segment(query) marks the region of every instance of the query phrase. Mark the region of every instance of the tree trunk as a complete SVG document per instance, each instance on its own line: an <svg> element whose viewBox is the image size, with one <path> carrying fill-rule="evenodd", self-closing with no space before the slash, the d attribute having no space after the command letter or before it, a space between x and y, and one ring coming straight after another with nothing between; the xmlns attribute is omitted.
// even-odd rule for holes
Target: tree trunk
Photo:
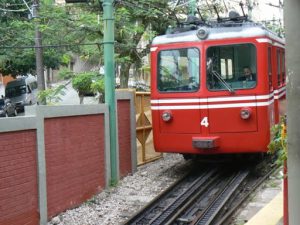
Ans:
<svg viewBox="0 0 300 225"><path fill-rule="evenodd" d="M128 88L129 72L131 64L129 63L123 63L122 65L121 63L120 76L120 87L123 88Z"/></svg>
<svg viewBox="0 0 300 225"><path fill-rule="evenodd" d="M50 68L48 68L46 69L47 73L47 87L50 88L51 87L51 83L50 72Z"/></svg>
<svg viewBox="0 0 300 225"><path fill-rule="evenodd" d="M80 104L83 104L84 96L85 95L79 95Z"/></svg>
<svg viewBox="0 0 300 225"><path fill-rule="evenodd" d="M105 102L105 97L104 93L99 93L98 105L99 104L101 104Z"/></svg>

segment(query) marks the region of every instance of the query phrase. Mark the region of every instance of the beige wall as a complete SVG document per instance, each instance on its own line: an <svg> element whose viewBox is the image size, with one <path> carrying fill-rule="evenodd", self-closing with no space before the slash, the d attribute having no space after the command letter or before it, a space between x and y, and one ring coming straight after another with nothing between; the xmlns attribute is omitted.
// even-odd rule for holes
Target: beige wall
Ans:
<svg viewBox="0 0 300 225"><path fill-rule="evenodd" d="M64 4L65 2L65 0L55 0L55 3L60 4Z"/></svg>

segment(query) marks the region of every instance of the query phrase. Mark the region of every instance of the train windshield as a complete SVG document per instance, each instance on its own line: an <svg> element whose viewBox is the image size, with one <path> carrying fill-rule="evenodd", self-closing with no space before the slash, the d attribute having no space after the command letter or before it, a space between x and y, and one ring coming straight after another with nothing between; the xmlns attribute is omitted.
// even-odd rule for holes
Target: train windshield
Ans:
<svg viewBox="0 0 300 225"><path fill-rule="evenodd" d="M163 50L159 52L158 57L158 72L157 81L158 87L157 87L160 92L196 92L199 88L200 78L200 70L199 66L200 58L200 54L199 49L195 48L183 48L181 49Z"/></svg>
<svg viewBox="0 0 300 225"><path fill-rule="evenodd" d="M234 44L236 45L217 46L209 47L207 51L207 85L208 89L213 91L226 90L232 91L238 89L250 89L255 87L257 82L256 65L256 47L252 44Z"/></svg>

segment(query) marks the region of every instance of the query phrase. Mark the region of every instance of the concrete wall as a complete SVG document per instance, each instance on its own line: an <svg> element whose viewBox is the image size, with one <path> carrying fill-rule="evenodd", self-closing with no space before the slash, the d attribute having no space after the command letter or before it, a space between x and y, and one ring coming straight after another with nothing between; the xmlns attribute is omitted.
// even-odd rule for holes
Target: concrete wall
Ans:
<svg viewBox="0 0 300 225"><path fill-rule="evenodd" d="M133 99L135 94L134 92L123 91L116 92L117 104L117 110L118 138L119 149L118 154L119 152L118 158L123 160L119 160L119 176L122 177L126 176L127 174L135 172L137 165L137 161L136 138L136 129L135 108L135 104ZM131 115L130 117L126 115Z"/></svg>
<svg viewBox="0 0 300 225"><path fill-rule="evenodd" d="M1 129L0 138L0 219L0 224L10 225L19 224L38 224L38 199L37 176L36 144L36 130L29 126L27 130L12 129ZM16 122L8 118L10 124L14 126ZM4 120L0 120L0 126L3 127ZM19 119L18 122L22 122Z"/></svg>
<svg viewBox="0 0 300 225"><path fill-rule="evenodd" d="M110 175L105 173L105 155L109 153L105 153L105 138L104 131L105 131L104 116L102 113L97 115L89 115L53 118L46 118L44 122L45 130L46 173L47 181L47 196L48 218L66 209L80 204L84 201L102 190L106 184L106 176Z"/></svg>
<svg viewBox="0 0 300 225"><path fill-rule="evenodd" d="M77 206L108 186L110 179L110 161L108 108L106 104L98 105L48 106L39 106L26 108L26 117L0 118L0 224L46 224L48 219L63 211ZM135 117L132 94L123 92L118 102L118 141L120 145L118 155L119 177L125 176L129 173L133 173L136 169Z"/></svg>

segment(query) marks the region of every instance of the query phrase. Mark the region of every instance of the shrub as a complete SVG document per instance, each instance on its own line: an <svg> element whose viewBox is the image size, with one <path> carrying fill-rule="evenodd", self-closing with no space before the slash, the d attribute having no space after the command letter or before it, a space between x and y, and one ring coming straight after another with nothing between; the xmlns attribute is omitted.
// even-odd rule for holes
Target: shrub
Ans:
<svg viewBox="0 0 300 225"><path fill-rule="evenodd" d="M283 165L284 163L287 159L287 142L286 123L286 117L282 117L280 120L280 123L272 127L272 136L273 136L272 140L268 146L269 152L273 154L276 154L278 158L277 159L276 163L279 165Z"/></svg>
<svg viewBox="0 0 300 225"><path fill-rule="evenodd" d="M82 72L73 77L72 81L72 85L75 90L77 91L80 98L81 105L83 101L83 97L89 95L95 96L95 94L99 93L99 102L103 102L104 98L103 99L104 93L104 76L100 75L96 72Z"/></svg>
<svg viewBox="0 0 300 225"><path fill-rule="evenodd" d="M54 88L50 88L39 92L38 95L38 101L50 105L54 105L60 101L61 101L61 96L65 95L65 85L60 85Z"/></svg>

